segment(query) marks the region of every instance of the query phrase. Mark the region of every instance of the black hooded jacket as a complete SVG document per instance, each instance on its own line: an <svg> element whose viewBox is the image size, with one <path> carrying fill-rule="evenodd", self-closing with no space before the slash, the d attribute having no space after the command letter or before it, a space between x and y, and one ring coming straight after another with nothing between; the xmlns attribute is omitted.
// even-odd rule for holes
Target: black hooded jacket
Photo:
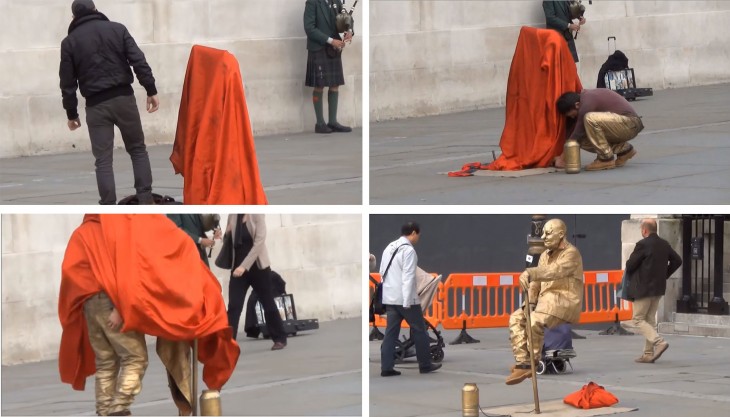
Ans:
<svg viewBox="0 0 730 417"><path fill-rule="evenodd" d="M86 106L93 106L114 97L133 94L132 84L134 79L130 66L133 67L139 81L146 91L148 96L156 95L155 79L143 53L124 25L111 21L103 14L95 11L91 11L74 18L69 27L67 37L61 42L61 60L59 72L63 103L69 120L78 119L76 89L79 88L81 95L86 98Z"/></svg>
<svg viewBox="0 0 730 417"><path fill-rule="evenodd" d="M608 71L616 71L624 69L628 69L628 59L624 53L620 50L616 50L605 62L601 67L599 71L597 83L596 88L606 88L605 80L605 76Z"/></svg>

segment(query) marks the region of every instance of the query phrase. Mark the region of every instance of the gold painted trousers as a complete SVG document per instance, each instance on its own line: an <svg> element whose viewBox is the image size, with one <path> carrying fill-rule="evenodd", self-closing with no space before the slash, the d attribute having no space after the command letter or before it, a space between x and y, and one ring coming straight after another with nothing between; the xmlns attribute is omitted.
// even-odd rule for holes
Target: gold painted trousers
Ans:
<svg viewBox="0 0 730 417"><path fill-rule="evenodd" d="M639 134L644 127L640 117L624 116L609 112L590 112L585 115L584 123L587 139L581 142L581 148L589 152L597 154L599 159L604 160L609 160L613 159L614 155L620 155L629 151L633 148L628 142Z"/></svg>
<svg viewBox="0 0 730 417"><path fill-rule="evenodd" d="M621 322L621 326L628 331L641 334L645 339L644 355L651 356L654 354L654 346L658 343L664 340L658 333L656 329L657 324L656 319L656 315L660 301L663 296L654 296L634 300L633 305L633 312L631 320Z"/></svg>
<svg viewBox="0 0 730 417"><path fill-rule="evenodd" d="M520 308L512 313L509 320L510 339L514 356L517 363L530 364L528 345L528 339L526 331L527 326L525 312ZM535 359L538 360L541 358L544 339L544 327L553 328L567 322L557 317L549 314L531 311L530 317L531 321L532 331L533 350Z"/></svg>
<svg viewBox="0 0 730 417"><path fill-rule="evenodd" d="M141 383L148 364L147 349L144 334L132 331L124 333L108 328L107 322L113 308L111 301L105 293L100 292L88 299L83 306L88 328L90 341L96 357L96 382L95 386L97 414L104 416L113 413L128 411L136 396L141 390Z"/></svg>

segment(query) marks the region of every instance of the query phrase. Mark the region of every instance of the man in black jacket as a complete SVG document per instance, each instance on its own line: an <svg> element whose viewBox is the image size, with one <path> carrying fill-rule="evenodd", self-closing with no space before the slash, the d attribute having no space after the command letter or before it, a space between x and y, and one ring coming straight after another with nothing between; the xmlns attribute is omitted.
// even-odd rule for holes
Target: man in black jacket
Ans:
<svg viewBox="0 0 730 417"><path fill-rule="evenodd" d="M643 355L634 361L638 363L654 363L667 349L669 345L656 331L656 315L660 300L666 290L666 280L682 265L682 259L671 247L668 242L657 235L657 225L654 219L644 219L641 224L641 233L644 238L637 243L626 264L625 272L628 279L628 298L633 301L633 316L631 321L622 322L622 326L628 330L638 332L644 336L646 340Z"/></svg>
<svg viewBox="0 0 730 417"><path fill-rule="evenodd" d="M140 204L153 204L151 169L140 118L132 86L134 78L129 65L133 67L139 81L147 93L147 111L151 113L158 109L159 103L153 75L143 53L125 27L118 23L112 22L104 15L97 11L92 0L74 0L72 4L73 19L68 30L68 35L61 43L61 60L59 72L63 103L68 119L68 127L72 132L81 126L77 110L78 102L76 95L77 87L86 99L86 117L96 168L96 175L101 204L115 204L117 199L112 163L115 125L119 128L127 151L132 160L136 193Z"/></svg>

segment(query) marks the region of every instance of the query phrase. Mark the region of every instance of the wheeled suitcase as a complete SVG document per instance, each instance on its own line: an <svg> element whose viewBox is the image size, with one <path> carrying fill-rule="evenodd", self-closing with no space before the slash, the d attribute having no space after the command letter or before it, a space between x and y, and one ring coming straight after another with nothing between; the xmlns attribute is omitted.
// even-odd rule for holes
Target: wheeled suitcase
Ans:
<svg viewBox="0 0 730 417"><path fill-rule="evenodd" d="M636 82L633 68L624 68L626 69L614 70L607 70L603 79L606 88L613 90L620 94L629 101L633 101L638 97L653 96L653 88L636 88ZM614 44L614 54L616 51L616 36L611 36L607 38L608 44L609 55L611 55L611 41L613 38Z"/></svg>

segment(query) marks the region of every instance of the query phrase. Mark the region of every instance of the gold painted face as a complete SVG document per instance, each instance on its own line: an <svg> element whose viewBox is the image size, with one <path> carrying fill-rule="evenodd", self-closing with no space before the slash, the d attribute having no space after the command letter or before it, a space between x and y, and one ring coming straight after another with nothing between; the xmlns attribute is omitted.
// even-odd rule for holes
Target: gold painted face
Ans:
<svg viewBox="0 0 730 417"><path fill-rule="evenodd" d="M566 233L566 226L564 222L558 219L552 219L544 224L542 238L547 249L555 249L559 247Z"/></svg>

